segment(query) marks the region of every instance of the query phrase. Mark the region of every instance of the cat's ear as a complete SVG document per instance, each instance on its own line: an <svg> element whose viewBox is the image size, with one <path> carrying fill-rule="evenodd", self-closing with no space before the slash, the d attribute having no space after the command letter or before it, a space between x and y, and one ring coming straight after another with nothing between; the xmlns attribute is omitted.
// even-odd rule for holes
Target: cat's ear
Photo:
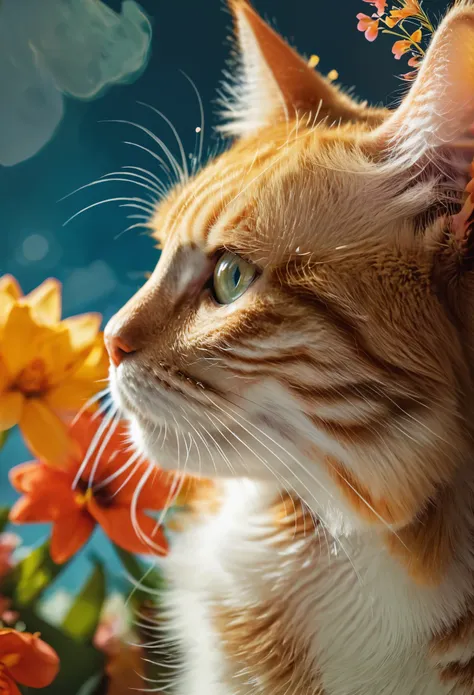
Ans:
<svg viewBox="0 0 474 695"><path fill-rule="evenodd" d="M259 16L246 0L229 0L229 5L233 16L238 47L240 67L237 76L231 74L223 111L224 124L220 128L221 132L231 135L243 135L250 134L271 123L292 118L297 114L310 115L318 119L328 118L330 122L339 121L371 120L372 112L364 105L360 105L341 92L313 69ZM374 121L379 122L380 116L373 115Z"/></svg>
<svg viewBox="0 0 474 695"><path fill-rule="evenodd" d="M427 156L432 160L456 151L465 154L466 162L472 160L474 149L474 3L464 1L447 15L434 35L417 77L399 108L378 128L374 130L370 136L378 149L386 148L413 163Z"/></svg>

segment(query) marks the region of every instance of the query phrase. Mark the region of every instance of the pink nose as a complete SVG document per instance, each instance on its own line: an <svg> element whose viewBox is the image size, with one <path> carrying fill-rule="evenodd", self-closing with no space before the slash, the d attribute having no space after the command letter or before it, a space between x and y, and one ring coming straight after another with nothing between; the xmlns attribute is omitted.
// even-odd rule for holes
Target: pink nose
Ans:
<svg viewBox="0 0 474 695"><path fill-rule="evenodd" d="M115 336L107 336L105 340L106 347L111 361L117 368L126 356L135 352L135 350L119 337Z"/></svg>

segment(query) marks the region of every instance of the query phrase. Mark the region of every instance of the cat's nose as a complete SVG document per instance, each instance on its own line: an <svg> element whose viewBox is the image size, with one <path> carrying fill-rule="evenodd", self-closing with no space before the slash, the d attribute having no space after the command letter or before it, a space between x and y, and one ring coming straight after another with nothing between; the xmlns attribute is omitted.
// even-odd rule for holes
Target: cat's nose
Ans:
<svg viewBox="0 0 474 695"><path fill-rule="evenodd" d="M105 345L111 361L117 368L126 356L134 353L135 349L120 337L115 335L105 335Z"/></svg>

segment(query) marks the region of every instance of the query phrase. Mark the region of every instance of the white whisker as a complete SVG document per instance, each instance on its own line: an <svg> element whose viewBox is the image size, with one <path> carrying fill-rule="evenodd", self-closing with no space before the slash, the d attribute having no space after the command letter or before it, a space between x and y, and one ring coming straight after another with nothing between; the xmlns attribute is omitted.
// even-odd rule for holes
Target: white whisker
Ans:
<svg viewBox="0 0 474 695"><path fill-rule="evenodd" d="M154 212L154 206L148 201L142 198L130 197L114 197L91 204L81 209L81 210L70 217L62 224L63 228L73 220L84 213L94 208L108 203L125 201L126 202L132 202L134 207L135 207L151 214ZM130 205L124 206L122 207L131 207Z"/></svg>
<svg viewBox="0 0 474 695"><path fill-rule="evenodd" d="M103 434L115 416L117 411L116 407L113 407L110 412L102 421L99 426L90 443L84 459L77 472L72 485L72 489L76 488L82 475L86 468Z"/></svg>
<svg viewBox="0 0 474 695"><path fill-rule="evenodd" d="M184 172L171 152L162 140L146 127L130 121L122 119L108 119L104 122L130 125L140 130L150 137L160 147L167 157L172 169L176 175L177 181L184 180Z"/></svg>
<svg viewBox="0 0 474 695"><path fill-rule="evenodd" d="M160 111L154 107L144 102L139 101L138 103L143 106L151 110L162 118L170 128L177 142L181 157L182 163L182 170L184 177L185 181L189 179L189 173L187 161L186 156L182 142L177 130L171 121Z"/></svg>

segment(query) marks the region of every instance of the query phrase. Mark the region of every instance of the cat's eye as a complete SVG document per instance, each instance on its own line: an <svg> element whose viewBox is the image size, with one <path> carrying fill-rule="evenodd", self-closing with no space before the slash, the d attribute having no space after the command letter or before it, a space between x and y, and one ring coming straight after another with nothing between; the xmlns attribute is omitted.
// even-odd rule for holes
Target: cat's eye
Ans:
<svg viewBox="0 0 474 695"><path fill-rule="evenodd" d="M257 275L257 271L256 267L239 256L231 252L225 252L219 260L214 270L213 283L214 294L217 301L221 304L230 304L235 301L246 292Z"/></svg>

